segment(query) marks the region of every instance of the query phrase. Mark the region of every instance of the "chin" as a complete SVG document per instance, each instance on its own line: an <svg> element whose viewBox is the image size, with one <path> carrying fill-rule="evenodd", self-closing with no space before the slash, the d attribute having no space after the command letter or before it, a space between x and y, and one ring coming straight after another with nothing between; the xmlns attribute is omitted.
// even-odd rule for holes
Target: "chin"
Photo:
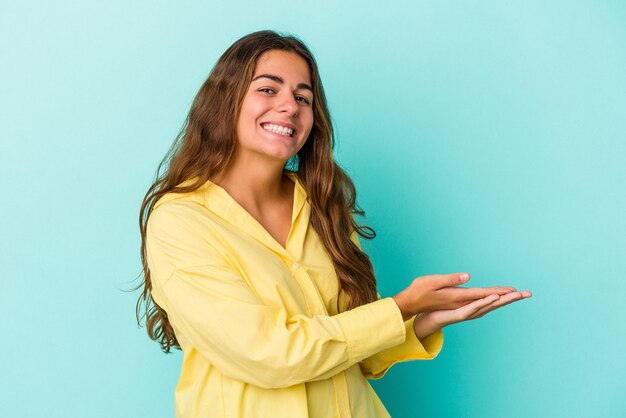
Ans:
<svg viewBox="0 0 626 418"><path fill-rule="evenodd" d="M263 154L268 157L286 162L291 158L297 153L297 149L290 149L288 150L283 148L281 149L266 149Z"/></svg>

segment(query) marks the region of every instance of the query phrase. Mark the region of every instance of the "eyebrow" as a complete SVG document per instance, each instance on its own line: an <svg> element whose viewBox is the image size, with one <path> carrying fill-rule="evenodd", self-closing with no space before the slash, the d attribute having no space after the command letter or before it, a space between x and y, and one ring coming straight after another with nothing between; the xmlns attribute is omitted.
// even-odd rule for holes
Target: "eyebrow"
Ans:
<svg viewBox="0 0 626 418"><path fill-rule="evenodd" d="M252 81L253 82L261 78L267 78L279 84L284 84L284 80L280 77L275 75L269 74L262 74L253 78ZM305 89L310 91L313 92L313 91L312 87L308 84L304 83L299 83L297 86L298 89Z"/></svg>

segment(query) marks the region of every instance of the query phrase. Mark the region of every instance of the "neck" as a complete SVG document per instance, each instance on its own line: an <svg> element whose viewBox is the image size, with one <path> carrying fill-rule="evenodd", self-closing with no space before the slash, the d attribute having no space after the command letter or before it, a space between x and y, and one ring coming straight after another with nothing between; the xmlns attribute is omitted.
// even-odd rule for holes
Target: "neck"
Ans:
<svg viewBox="0 0 626 418"><path fill-rule="evenodd" d="M240 158L234 158L229 167L212 181L224 189L237 201L244 206L259 212L263 212L263 208L272 206L275 202L284 200L285 196L290 193L289 186L293 187L290 180L285 178L283 174L284 162L280 161L273 161L269 163L265 160L248 158L244 161Z"/></svg>

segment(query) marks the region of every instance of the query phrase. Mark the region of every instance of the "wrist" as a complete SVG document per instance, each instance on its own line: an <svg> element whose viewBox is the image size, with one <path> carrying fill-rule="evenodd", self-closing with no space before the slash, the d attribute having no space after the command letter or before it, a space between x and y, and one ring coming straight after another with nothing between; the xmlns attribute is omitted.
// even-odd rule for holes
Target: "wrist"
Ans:
<svg viewBox="0 0 626 418"><path fill-rule="evenodd" d="M433 319L431 315L425 314L419 314L415 319L413 325L413 329L416 336L419 340L423 339L437 331L445 325L440 324Z"/></svg>
<svg viewBox="0 0 626 418"><path fill-rule="evenodd" d="M399 294L392 297L399 309L403 319L403 321L406 321L412 317L413 315L408 312L401 294Z"/></svg>

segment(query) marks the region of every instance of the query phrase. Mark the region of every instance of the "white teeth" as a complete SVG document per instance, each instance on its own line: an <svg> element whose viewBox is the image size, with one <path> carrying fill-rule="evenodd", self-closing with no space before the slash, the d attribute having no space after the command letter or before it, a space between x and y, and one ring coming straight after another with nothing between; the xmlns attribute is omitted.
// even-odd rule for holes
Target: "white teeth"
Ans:
<svg viewBox="0 0 626 418"><path fill-rule="evenodd" d="M283 135L290 136L292 135L293 131L293 129L269 123L262 125L265 130Z"/></svg>

